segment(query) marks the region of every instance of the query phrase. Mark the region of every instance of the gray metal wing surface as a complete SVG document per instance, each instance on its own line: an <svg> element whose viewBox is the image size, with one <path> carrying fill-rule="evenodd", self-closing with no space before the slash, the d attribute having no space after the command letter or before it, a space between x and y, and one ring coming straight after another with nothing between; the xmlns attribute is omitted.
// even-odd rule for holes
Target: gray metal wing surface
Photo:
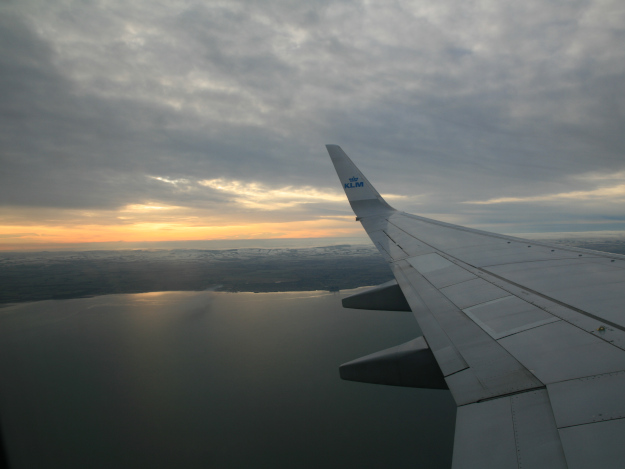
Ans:
<svg viewBox="0 0 625 469"><path fill-rule="evenodd" d="M425 340L458 406L452 468L625 468L625 256L557 246L466 228L397 211L384 200L338 145L326 145L348 199L359 221L390 266L398 284L424 335Z"/></svg>

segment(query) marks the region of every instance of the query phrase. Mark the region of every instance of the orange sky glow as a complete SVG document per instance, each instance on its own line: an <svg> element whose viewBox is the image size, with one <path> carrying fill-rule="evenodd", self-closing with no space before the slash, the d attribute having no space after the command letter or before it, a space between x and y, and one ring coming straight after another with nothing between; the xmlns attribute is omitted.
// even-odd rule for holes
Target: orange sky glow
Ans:
<svg viewBox="0 0 625 469"><path fill-rule="evenodd" d="M0 209L0 250L28 250L63 249L63 245L77 245L95 243L118 243L121 249L124 243L151 243L158 242L298 238L334 238L363 236L362 228L347 211L349 207L344 195L338 191L325 191L310 187L294 188L289 186L275 188L252 182L244 184L235 180L217 179L199 182L199 188L209 187L216 192L228 197L229 203L226 208L207 205L201 208L152 202L130 204L114 209L68 209L32 207ZM166 178L152 178L188 191L198 186L188 181L173 181ZM310 203L323 206L330 214L322 215L307 208ZM390 199L399 197L391 194Z"/></svg>
<svg viewBox="0 0 625 469"><path fill-rule="evenodd" d="M32 248L53 246L60 247L65 244L112 242L144 242L227 239L308 238L361 236L361 225L353 222L354 217L338 217L299 221L247 223L228 224L216 226L205 225L195 222L192 227L183 223L170 222L141 222L126 224L103 224L96 223L68 225L0 225L0 250L32 249Z"/></svg>

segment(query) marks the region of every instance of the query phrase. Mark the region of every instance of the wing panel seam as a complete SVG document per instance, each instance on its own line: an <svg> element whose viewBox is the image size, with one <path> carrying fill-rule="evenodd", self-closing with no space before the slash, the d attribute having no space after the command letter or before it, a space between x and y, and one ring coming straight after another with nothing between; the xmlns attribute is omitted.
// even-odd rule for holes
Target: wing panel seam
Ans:
<svg viewBox="0 0 625 469"><path fill-rule="evenodd" d="M484 265L480 267L473 267L478 268L483 268L501 266L517 264L526 264L538 262L554 261L567 260L578 260L581 258L569 257L553 257L555 258L536 259L532 260L516 261L506 262L498 264L492 264ZM589 257L582 258L582 260L591 259L600 259L603 257L593 257L587 256Z"/></svg>
<svg viewBox="0 0 625 469"><path fill-rule="evenodd" d="M625 327L622 326L606 319L585 311L573 306L560 301L536 291L493 273L490 272L481 268L475 268L478 270L488 275L491 275L503 281L542 298L591 318L625 332ZM547 313L557 316L556 314L545 310ZM566 321L568 323L576 327L576 325ZM535 306L540 308L540 306L536 305Z"/></svg>
<svg viewBox="0 0 625 469"><path fill-rule="evenodd" d="M514 439L515 443L515 452L517 460L518 469L522 469L522 465L521 461L519 443L520 440L518 432L518 422L516 421L515 408L515 401L508 396L510 404L510 408Z"/></svg>
<svg viewBox="0 0 625 469"><path fill-rule="evenodd" d="M538 386L531 388L516 391L491 397L486 398L476 401L476 403L480 403L498 399L502 398L506 398L517 395L525 393L530 392L546 389L546 385L541 385L543 386ZM471 403L467 404L462 405L471 405ZM457 406L460 407L462 406Z"/></svg>
<svg viewBox="0 0 625 469"><path fill-rule="evenodd" d="M581 423L568 425L560 427L557 427L558 429L559 430L571 428L575 427L579 427L587 425L591 425L600 423L605 422L617 420L621 420L625 419L625 415L617 417L602 419L600 420L592 421Z"/></svg>

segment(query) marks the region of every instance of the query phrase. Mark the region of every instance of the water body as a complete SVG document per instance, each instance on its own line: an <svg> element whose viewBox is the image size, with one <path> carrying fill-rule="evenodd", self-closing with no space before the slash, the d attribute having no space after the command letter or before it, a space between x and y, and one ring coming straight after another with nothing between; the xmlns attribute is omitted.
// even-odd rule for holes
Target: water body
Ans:
<svg viewBox="0 0 625 469"><path fill-rule="evenodd" d="M343 362L407 341L421 334L411 314L347 310L340 307L341 294L321 292L265 293L170 292L105 296L83 299L18 304L0 309L0 414L12 468L283 468L356 467L361 468L450 467L456 407L448 391L410 389L340 381L337 366Z"/></svg>

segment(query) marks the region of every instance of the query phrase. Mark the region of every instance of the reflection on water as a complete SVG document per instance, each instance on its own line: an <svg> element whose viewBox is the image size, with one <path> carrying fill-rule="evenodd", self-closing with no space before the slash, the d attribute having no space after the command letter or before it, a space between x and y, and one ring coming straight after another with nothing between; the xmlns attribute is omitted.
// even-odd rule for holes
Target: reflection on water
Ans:
<svg viewBox="0 0 625 469"><path fill-rule="evenodd" d="M411 339L420 333L411 314L344 310L339 303L342 295L319 292L269 293L218 293L209 291L152 293L21 304L0 309L0 412L12 467L80 468L333 467L450 467L455 407L448 391L418 390L361 384L340 381L337 368L340 363Z"/></svg>

